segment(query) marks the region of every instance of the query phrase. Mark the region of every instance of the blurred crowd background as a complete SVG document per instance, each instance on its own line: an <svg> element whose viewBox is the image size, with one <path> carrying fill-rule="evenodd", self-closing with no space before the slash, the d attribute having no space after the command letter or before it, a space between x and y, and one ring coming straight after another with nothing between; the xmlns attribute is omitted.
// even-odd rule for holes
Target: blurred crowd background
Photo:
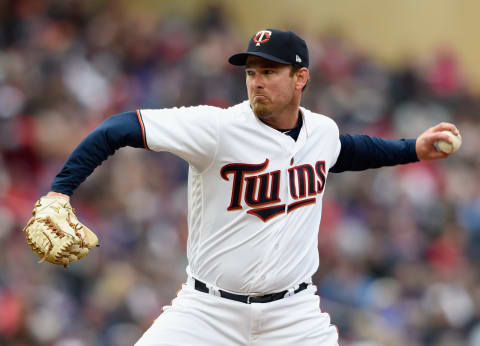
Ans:
<svg viewBox="0 0 480 346"><path fill-rule="evenodd" d="M0 345L88 346L132 345L174 296L185 277L187 164L171 155L126 148L107 161L76 191L72 201L80 219L99 235L101 247L67 269L39 263L26 244L22 230L38 197L45 194L67 156L88 132L110 115L128 110L204 104L226 107L246 99L243 71L227 64L228 55L244 49L247 41L236 33L228 13L220 5L209 6L192 17L130 13L129 8L114 1L90 1L18 0L0 2ZM361 133L391 138L414 137L440 121L455 122L464 138L462 149L447 160L352 173L329 174L319 235L320 268L314 278L320 292L322 309L331 313L332 322L338 326L343 346L417 345L480 346L480 136L480 100L468 83L468 75L453 49L446 46L432 51L428 59L409 58L394 67L379 63L374 57L337 33L299 32L310 44L311 80L302 105L334 118L342 132ZM252 34L264 27L250 28Z"/></svg>

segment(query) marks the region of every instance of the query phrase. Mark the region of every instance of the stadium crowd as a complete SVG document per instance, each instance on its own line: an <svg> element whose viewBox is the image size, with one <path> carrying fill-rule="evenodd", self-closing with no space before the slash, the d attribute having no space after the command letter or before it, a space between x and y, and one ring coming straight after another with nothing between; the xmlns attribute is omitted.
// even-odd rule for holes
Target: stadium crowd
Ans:
<svg viewBox="0 0 480 346"><path fill-rule="evenodd" d="M139 108L157 108L206 104L226 107L246 99L243 70L228 65L229 53L244 49L245 43L234 31L228 15L219 7L211 7L191 19L181 16L133 13L115 1L16 0L0 3L0 345L112 346L131 345L175 295L179 285L185 280L187 164L171 155L124 148L107 161L75 192L72 202L80 219L99 235L101 247L67 269L48 264L39 264L27 246L22 229L28 220L35 201L49 190L50 184L66 158L85 135L109 115ZM334 118L342 132L371 134L391 138L413 137L442 120L456 123L465 140L460 151L447 160L372 170L360 173L329 174L319 235L320 269L314 276L323 309L331 314L332 322L339 327L342 346L412 345L480 346L480 135L480 99L472 92L468 76L452 51L444 47L432 53L429 60L405 59L402 66L388 67L337 34L311 34L292 27L305 37L310 46L311 78L302 105Z"/></svg>

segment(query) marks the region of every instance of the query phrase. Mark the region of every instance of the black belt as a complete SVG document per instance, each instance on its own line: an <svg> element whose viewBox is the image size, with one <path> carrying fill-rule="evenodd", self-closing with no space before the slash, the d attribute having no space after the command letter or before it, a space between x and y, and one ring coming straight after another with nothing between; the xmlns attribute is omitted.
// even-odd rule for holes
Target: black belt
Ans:
<svg viewBox="0 0 480 346"><path fill-rule="evenodd" d="M228 292L222 290L218 290L221 297L232 300L248 304L255 303L266 303L278 300L284 298L289 291L287 290L275 293L263 295L241 295ZM195 289L205 293L209 293L209 289L208 289L206 284L194 278L195 285ZM299 293L300 291L305 290L308 286L308 284L304 282L305 283L301 283L297 289L293 291L293 294Z"/></svg>

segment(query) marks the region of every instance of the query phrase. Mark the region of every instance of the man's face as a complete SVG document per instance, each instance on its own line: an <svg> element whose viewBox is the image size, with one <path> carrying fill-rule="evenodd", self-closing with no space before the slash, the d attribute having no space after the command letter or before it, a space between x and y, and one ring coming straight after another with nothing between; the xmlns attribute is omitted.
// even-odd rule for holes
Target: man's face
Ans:
<svg viewBox="0 0 480 346"><path fill-rule="evenodd" d="M291 74L291 66L274 62L255 56L248 56L245 68L246 74L246 83L249 101L256 116L263 120L267 120L282 111L288 106L292 104L295 90L295 79Z"/></svg>

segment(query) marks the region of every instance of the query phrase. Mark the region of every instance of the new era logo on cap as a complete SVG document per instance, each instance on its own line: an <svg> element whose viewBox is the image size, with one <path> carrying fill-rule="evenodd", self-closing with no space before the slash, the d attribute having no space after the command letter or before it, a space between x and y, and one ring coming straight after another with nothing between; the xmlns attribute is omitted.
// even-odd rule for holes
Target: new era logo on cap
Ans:
<svg viewBox="0 0 480 346"><path fill-rule="evenodd" d="M245 65L248 55L254 55L273 61L284 64L301 66L302 67L309 67L309 62L308 49L304 40L296 34L290 31L285 31L274 29L265 29L257 32L250 41L246 52L233 55L229 58L229 62L234 65L241 66Z"/></svg>

